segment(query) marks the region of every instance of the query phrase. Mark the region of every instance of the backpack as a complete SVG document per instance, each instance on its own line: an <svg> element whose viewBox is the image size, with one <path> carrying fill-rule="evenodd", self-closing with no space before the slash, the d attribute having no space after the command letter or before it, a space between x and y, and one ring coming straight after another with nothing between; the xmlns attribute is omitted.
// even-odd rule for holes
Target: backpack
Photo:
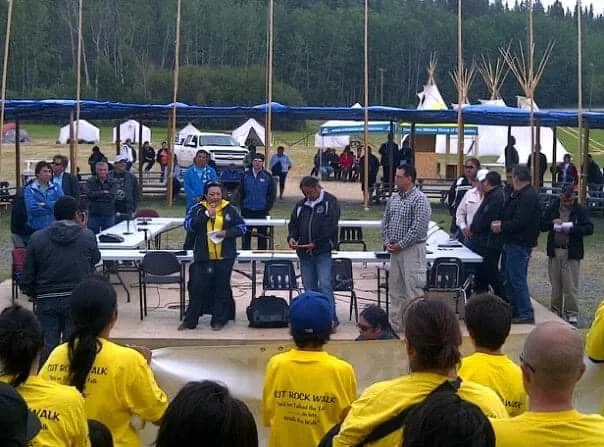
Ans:
<svg viewBox="0 0 604 447"><path fill-rule="evenodd" d="M410 412L421 407L429 397L437 393L448 392L457 392L461 384L461 378L453 380L446 380L427 395L425 399L421 402L406 408L398 414L376 426L356 447L363 447L370 443L374 442L383 438L398 430L402 430L407 416ZM331 447L333 444L333 439L340 431L341 427L341 423L333 426L323 437L317 447Z"/></svg>
<svg viewBox="0 0 604 447"><path fill-rule="evenodd" d="M247 307L246 312L250 327L257 328L283 328L288 327L289 319L289 306L286 300L280 297L274 296L267 296L263 295L252 299L249 306Z"/></svg>

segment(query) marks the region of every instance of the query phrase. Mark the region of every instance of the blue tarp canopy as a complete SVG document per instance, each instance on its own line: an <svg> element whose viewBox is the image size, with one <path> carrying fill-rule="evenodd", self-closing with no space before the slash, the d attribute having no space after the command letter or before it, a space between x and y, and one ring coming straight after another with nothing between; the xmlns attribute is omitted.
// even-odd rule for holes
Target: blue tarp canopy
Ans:
<svg viewBox="0 0 604 447"><path fill-rule="evenodd" d="M120 120L134 117L140 121L166 121L171 114L172 105L133 104L84 100L80 102L80 118L90 120ZM25 120L49 120L65 119L76 107L75 100L6 100L5 105L5 118ZM268 104L252 106L202 106L177 103L177 119L181 121L191 121L207 119L223 119L242 120L252 117L260 120L266 115ZM364 109L351 107L322 107L288 106L276 102L271 104L272 113L276 119L282 118L298 120L339 120L364 121ZM435 124L457 123L457 110L422 110L377 106L370 106L368 110L369 120ZM470 105L462 109L464 124L489 125L530 126L529 112L521 109L488 105ZM534 113L536 122L545 127L578 127L577 112L540 110ZM594 112L587 112L582 116L590 128L604 129L604 113Z"/></svg>

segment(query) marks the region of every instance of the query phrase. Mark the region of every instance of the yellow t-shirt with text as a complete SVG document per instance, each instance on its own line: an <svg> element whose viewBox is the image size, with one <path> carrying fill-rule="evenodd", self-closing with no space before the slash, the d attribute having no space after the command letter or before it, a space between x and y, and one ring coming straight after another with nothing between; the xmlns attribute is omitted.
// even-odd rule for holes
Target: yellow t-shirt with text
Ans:
<svg viewBox="0 0 604 447"><path fill-rule="evenodd" d="M534 412L528 411L517 417L504 420L491 420L495 434L497 447L516 447L521 446L542 447L593 447L604 446L604 418L599 415L588 415L582 414L575 410L558 412Z"/></svg>
<svg viewBox="0 0 604 447"><path fill-rule="evenodd" d="M264 425L270 428L269 447L282 447L286 446L313 447L317 445L325 433L334 425L342 421L355 398L357 385L353 368L350 364L331 355L324 351L306 351L295 349L276 355L269 360L265 374L262 405L262 418Z"/></svg>
<svg viewBox="0 0 604 447"><path fill-rule="evenodd" d="M431 392L445 381L445 377L431 373L417 372L391 380L375 383L365 390L360 398L354 402L349 413L342 425L339 434L333 439L333 447L351 447L359 445L373 429L383 422L390 419L412 405L418 404ZM482 385L467 381L462 381L458 394L461 398L477 405L488 416L494 418L509 418L506 409L494 391ZM389 435L368 445L372 447L401 447L403 431L397 430Z"/></svg>
<svg viewBox="0 0 604 447"><path fill-rule="evenodd" d="M55 383L44 379L38 376L30 376L25 383L19 385L16 389L26 402L28 407L38 418L41 424L41 430L31 443L31 447L90 447L87 418L84 406L84 399L76 388ZM0 382L10 383L13 377L1 376Z"/></svg>
<svg viewBox="0 0 604 447"><path fill-rule="evenodd" d="M95 359L84 389L85 407L88 418L98 420L107 426L113 435L115 447L131 447L142 445L138 431L130 424L134 415L146 421L155 422L161 418L168 404L167 396L159 387L150 368L141 354L130 348L121 346L104 339L99 338L102 347ZM41 377L63 384L68 384L69 362L67 344L63 344L54 349L40 372Z"/></svg>
<svg viewBox="0 0 604 447"><path fill-rule="evenodd" d="M505 407L511 417L516 416L526 411L527 397L523 383L521 368L505 355L491 355L477 352L462 359L461 367L458 371L459 376L464 380L474 382L489 387L499 396Z"/></svg>
<svg viewBox="0 0 604 447"><path fill-rule="evenodd" d="M595 313L594 319L586 337L586 341L585 352L587 356L596 361L604 361L604 300L599 305Z"/></svg>

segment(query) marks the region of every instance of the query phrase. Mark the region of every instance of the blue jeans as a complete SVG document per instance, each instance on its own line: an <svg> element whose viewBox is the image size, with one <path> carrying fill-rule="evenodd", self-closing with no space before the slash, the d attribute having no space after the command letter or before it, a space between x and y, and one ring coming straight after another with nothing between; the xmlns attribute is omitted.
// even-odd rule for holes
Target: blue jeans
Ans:
<svg viewBox="0 0 604 447"><path fill-rule="evenodd" d="M506 243L503 248L505 255L504 275L505 283L505 291L507 298L512 305L513 315L515 317L530 319L534 319L534 313L530 298L527 275L528 273L528 265L532 249L519 245Z"/></svg>
<svg viewBox="0 0 604 447"><path fill-rule="evenodd" d="M104 215L89 214L88 218L87 227L96 234L105 229L109 228L115 224L115 215L104 216Z"/></svg>
<svg viewBox="0 0 604 447"><path fill-rule="evenodd" d="M332 308L334 321L338 321L337 317L331 276L332 266L332 261L331 252L327 252L313 256L300 256L300 267L303 286L305 290L315 290L319 291L329 298Z"/></svg>
<svg viewBox="0 0 604 447"><path fill-rule="evenodd" d="M73 325L70 307L71 295L63 297L36 299L35 310L35 314L41 326L44 336L44 347L41 354L40 363L40 367L44 364L53 349L61 343L67 341L73 331Z"/></svg>

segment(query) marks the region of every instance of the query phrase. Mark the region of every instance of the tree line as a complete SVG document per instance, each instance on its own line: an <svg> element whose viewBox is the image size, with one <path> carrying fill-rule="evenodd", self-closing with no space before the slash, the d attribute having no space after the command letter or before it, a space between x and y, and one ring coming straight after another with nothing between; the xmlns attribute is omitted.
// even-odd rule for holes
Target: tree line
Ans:
<svg viewBox="0 0 604 447"><path fill-rule="evenodd" d="M293 105L349 105L363 99L363 34L364 12L359 0L275 0L274 33L274 100ZM162 103L171 102L175 48L176 1L156 0L84 0L82 79L82 97L89 99ZM222 105L263 103L266 99L267 0L182 0L179 101L192 104ZM448 73L456 67L457 29L457 0L370 0L369 49L370 103L379 104L382 96L385 105L415 107L417 103L416 93L426 80L426 68L432 52L438 54L436 80L446 101L454 102L458 95ZM14 3L9 64L7 98L74 98L76 89L75 75L78 25L78 0L21 0ZM536 94L536 100L541 107L574 107L577 101L577 52L576 11L565 10L559 2L547 8L538 0L534 2L536 56L540 55L549 41L555 41L555 48ZM484 54L496 59L500 48L513 43L514 50L527 40L527 3L517 0L463 0L464 55L467 64ZM604 44L604 18L589 7L582 11L584 23L584 97L586 106L604 105L604 58L599 57ZM522 90L511 74L502 89L503 98L512 106ZM490 96L486 87L478 78L469 95L471 102ZM0 35L4 41L7 14L6 1L0 13Z"/></svg>

